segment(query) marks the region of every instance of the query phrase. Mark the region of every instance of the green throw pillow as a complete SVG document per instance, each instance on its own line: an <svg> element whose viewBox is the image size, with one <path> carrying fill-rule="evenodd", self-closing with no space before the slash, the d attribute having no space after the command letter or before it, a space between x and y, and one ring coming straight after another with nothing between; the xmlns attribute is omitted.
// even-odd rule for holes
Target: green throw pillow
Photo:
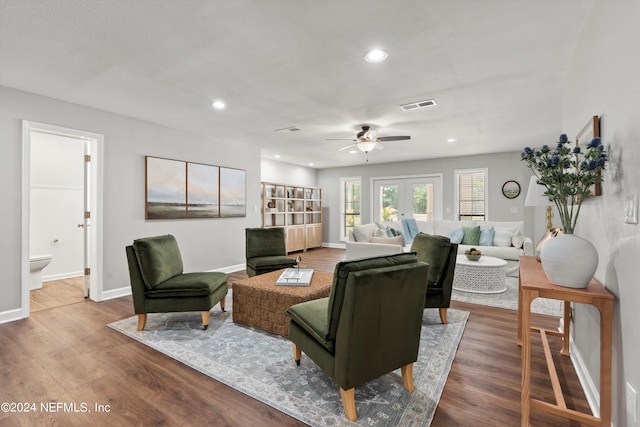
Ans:
<svg viewBox="0 0 640 427"><path fill-rule="evenodd" d="M463 227L463 235L462 244L467 245L478 245L480 237L480 226L473 227Z"/></svg>

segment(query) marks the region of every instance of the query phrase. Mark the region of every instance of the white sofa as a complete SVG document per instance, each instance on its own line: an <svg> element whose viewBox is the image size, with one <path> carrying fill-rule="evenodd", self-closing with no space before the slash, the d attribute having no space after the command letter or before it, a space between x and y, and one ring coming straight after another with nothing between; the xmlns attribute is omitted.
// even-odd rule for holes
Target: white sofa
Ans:
<svg viewBox="0 0 640 427"><path fill-rule="evenodd" d="M502 241L503 246L486 246L474 245L485 255L500 258L507 261L507 274L511 276L518 276L518 269L519 257L524 255L529 256L534 255L534 245L532 239L524 235L524 221L463 221L438 220L434 221L415 221L419 231L427 234L438 235L449 237L450 233L463 227L472 227L478 225L482 227L494 227L494 231L500 229L502 237L506 236L507 230L511 230L511 238L508 242ZM373 236L380 227L376 224L366 224L355 228L346 244L346 259L348 260L410 251L411 244L396 244L377 243L384 240ZM382 225L403 232L403 224L398 221L384 222ZM470 245L458 244L458 253L463 254L465 250L470 249ZM517 246L512 245L514 240Z"/></svg>

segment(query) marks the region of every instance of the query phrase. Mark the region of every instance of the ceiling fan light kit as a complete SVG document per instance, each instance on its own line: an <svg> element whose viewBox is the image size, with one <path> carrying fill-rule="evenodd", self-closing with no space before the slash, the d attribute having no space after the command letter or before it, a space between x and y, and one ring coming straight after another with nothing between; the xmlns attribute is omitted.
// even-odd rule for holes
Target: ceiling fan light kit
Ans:
<svg viewBox="0 0 640 427"><path fill-rule="evenodd" d="M356 144L357 148L361 151L365 153L367 153L376 147L377 143L376 141L368 141L364 142L360 142Z"/></svg>

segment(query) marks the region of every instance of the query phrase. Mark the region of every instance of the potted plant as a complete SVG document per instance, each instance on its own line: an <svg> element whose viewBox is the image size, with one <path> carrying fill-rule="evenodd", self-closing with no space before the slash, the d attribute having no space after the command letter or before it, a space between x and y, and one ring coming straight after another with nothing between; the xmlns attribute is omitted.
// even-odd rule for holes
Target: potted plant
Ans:
<svg viewBox="0 0 640 427"><path fill-rule="evenodd" d="M564 233L546 243L541 254L542 266L550 281L555 284L572 287L586 287L596 270L598 261L597 251L591 243L574 235L574 231L583 202L592 195L592 186L603 179L601 172L606 168L607 155L599 137L595 137L584 149L569 141L566 134L561 134L555 148L544 145L539 149L526 147L521 154L521 158L537 178L537 183L546 187L545 194L558 210ZM564 258L572 255L578 258L582 268L576 268L573 260Z"/></svg>

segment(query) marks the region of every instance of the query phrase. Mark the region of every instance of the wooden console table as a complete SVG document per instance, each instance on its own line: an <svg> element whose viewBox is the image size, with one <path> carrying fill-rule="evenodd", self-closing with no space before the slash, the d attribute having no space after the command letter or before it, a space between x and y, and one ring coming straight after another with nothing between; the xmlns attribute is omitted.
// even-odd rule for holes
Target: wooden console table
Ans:
<svg viewBox="0 0 640 427"><path fill-rule="evenodd" d="M593 279L585 289L568 288L551 284L544 273L540 262L536 261L535 257L520 257L519 291L518 296L518 345L522 345L522 383L521 406L521 426L530 426L530 413L532 408L594 426L611 426L611 409L612 319L613 295ZM599 310L601 318L600 325L600 418L567 408L560 385L546 335L564 336L563 348L560 353L565 356L569 355L570 302L574 302L593 305ZM540 333L556 402L553 404L530 398L531 330ZM531 301L539 297L564 301L564 333L530 326Z"/></svg>

